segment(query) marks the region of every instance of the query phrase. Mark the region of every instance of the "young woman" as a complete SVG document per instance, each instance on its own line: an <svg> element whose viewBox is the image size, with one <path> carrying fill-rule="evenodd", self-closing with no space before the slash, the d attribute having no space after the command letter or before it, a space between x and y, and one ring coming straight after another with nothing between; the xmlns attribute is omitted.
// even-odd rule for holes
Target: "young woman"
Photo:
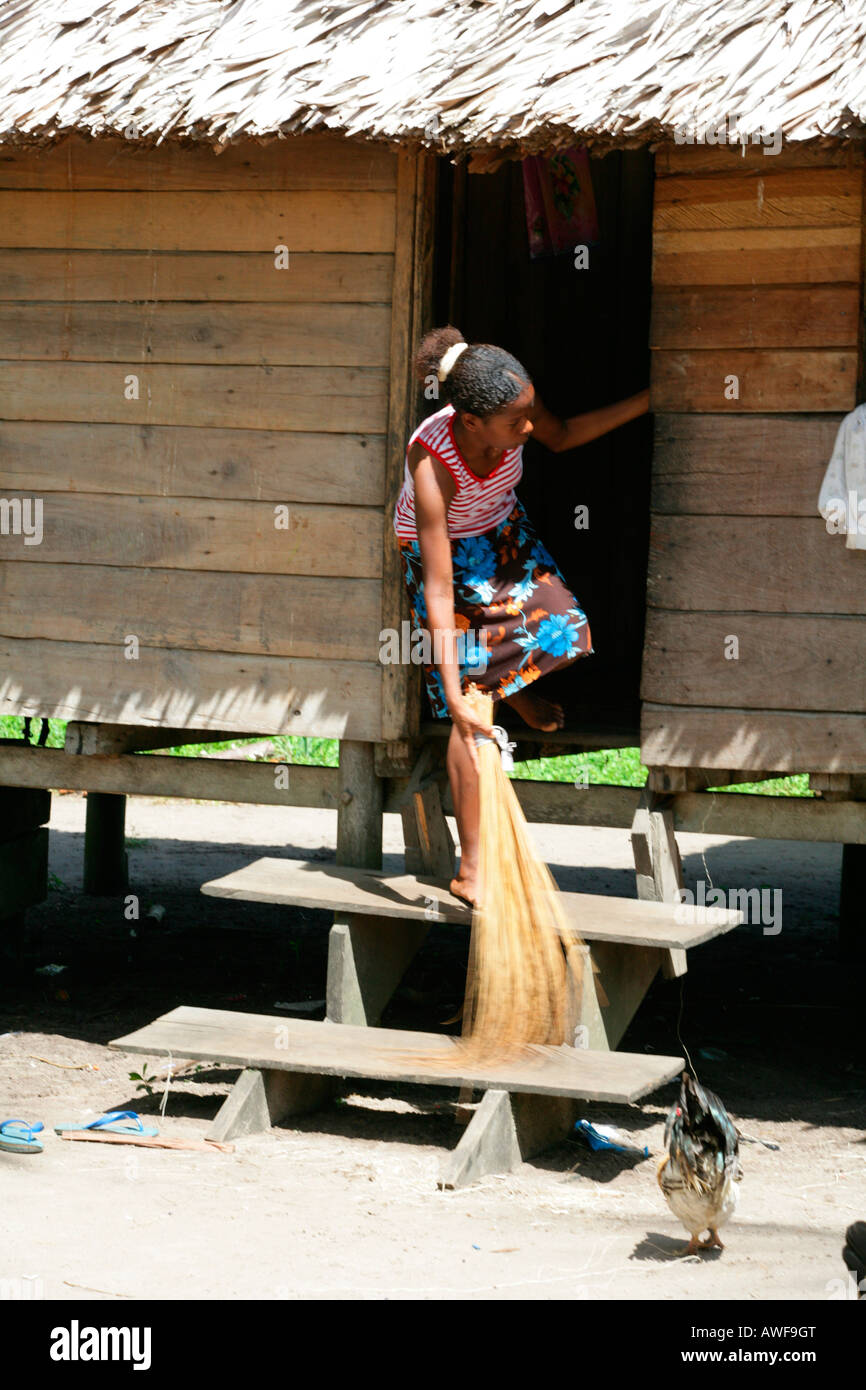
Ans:
<svg viewBox="0 0 866 1390"><path fill-rule="evenodd" d="M446 759L461 847L460 871L450 886L453 894L475 903L479 828L478 759L473 735L491 730L472 714L463 692L472 681L498 701L506 701L533 729L552 730L564 726L563 710L531 688L541 677L593 652L589 622L552 558L536 534L514 490L522 475L522 446L531 434L556 453L588 442L649 411L649 390L603 408L563 420L546 410L522 364L504 350L488 344L467 344L457 328L435 328L420 342L414 364L419 381L438 384L438 395L449 402L413 432L407 448L404 480L394 517L414 627L431 632L432 661L423 668L434 717L453 719Z"/></svg>

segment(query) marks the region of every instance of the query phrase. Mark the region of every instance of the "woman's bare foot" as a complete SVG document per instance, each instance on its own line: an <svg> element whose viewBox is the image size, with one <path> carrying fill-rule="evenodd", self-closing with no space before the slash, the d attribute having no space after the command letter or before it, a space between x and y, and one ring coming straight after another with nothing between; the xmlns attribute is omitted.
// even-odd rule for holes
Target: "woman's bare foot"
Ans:
<svg viewBox="0 0 866 1390"><path fill-rule="evenodd" d="M506 699L506 703L515 710L530 727L543 731L554 731L564 726L564 713L561 706L529 691L520 691Z"/></svg>
<svg viewBox="0 0 866 1390"><path fill-rule="evenodd" d="M474 873L465 876L461 867L460 873L449 883L449 889L452 894L473 906L477 906L477 887L476 878Z"/></svg>

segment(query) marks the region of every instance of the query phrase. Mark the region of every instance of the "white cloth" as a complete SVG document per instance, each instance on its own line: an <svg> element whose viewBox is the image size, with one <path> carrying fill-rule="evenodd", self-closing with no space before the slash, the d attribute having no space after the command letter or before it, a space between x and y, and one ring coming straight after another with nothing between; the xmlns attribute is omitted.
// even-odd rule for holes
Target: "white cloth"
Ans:
<svg viewBox="0 0 866 1390"><path fill-rule="evenodd" d="M825 474L818 500L818 511L827 523L827 529L833 534L846 534L846 548L866 550L866 403L858 406L844 418L839 427L832 455Z"/></svg>

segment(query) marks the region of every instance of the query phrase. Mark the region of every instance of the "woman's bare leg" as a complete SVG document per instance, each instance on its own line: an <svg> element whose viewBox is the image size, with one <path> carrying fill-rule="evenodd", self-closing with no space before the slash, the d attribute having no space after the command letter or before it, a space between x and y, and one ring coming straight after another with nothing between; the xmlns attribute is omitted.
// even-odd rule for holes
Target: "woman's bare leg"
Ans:
<svg viewBox="0 0 866 1390"><path fill-rule="evenodd" d="M461 856L458 874L450 883L452 893L471 902L475 901L477 886L480 810L478 775L472 763L469 751L454 725L452 726L446 760L460 842Z"/></svg>
<svg viewBox="0 0 866 1390"><path fill-rule="evenodd" d="M544 731L553 731L564 726L564 713L561 705L546 699L530 687L507 697L505 702L519 714L529 726ZM572 664L578 657L578 653L564 661L555 669L559 670Z"/></svg>
<svg viewBox="0 0 866 1390"><path fill-rule="evenodd" d="M455 895L474 903L476 898L480 831L480 807L478 778L465 743L452 725L446 760L461 848L460 868L456 877L451 881L450 888ZM561 706L545 699L534 692L524 690L505 700L532 727L552 731L564 726L564 714ZM561 663L560 669L578 659L576 656Z"/></svg>

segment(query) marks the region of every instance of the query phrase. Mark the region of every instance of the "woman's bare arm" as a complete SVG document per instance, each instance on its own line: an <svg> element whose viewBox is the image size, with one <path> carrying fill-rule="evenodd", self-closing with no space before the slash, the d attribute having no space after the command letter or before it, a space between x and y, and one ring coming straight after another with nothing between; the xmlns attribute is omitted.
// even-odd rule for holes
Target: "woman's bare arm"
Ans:
<svg viewBox="0 0 866 1390"><path fill-rule="evenodd" d="M455 491L453 479L441 463L423 451L413 471L416 522L422 563L429 630L433 636L438 629L441 633L441 650L443 659L438 665L449 707L461 697L459 670L456 654L452 554L447 524L447 512Z"/></svg>
<svg viewBox="0 0 866 1390"><path fill-rule="evenodd" d="M634 395L601 408L565 419L559 418L546 408L537 394L530 415L533 425L533 434L544 446L554 452L561 452L589 442L649 411L649 388Z"/></svg>
<svg viewBox="0 0 866 1390"><path fill-rule="evenodd" d="M477 752L474 742L474 730L489 732L489 725L477 719L469 710L462 692L456 638L451 540L448 533L447 512L456 490L452 477L441 463L423 450L423 446L413 446L408 458L414 482L416 523L422 564L428 628L435 642L439 632L439 651L434 647L434 656L442 656L435 663L442 679L449 711L467 745L474 767L478 768Z"/></svg>

